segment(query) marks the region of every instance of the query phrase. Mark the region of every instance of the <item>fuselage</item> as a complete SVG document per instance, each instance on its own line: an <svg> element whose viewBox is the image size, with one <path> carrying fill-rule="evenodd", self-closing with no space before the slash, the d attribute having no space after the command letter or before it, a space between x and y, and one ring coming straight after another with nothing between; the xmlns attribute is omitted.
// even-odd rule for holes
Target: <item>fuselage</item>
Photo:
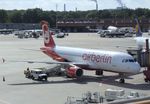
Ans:
<svg viewBox="0 0 150 104"><path fill-rule="evenodd" d="M133 57L126 53L110 51L96 50L92 49L94 50L81 48L63 47L61 46L56 46L51 50L50 48L50 51L52 51L59 56L65 59L70 62L84 63L89 65L88 66L87 69L99 70L103 70L116 72L129 73L138 73L140 70L140 65L136 62L134 61Z"/></svg>

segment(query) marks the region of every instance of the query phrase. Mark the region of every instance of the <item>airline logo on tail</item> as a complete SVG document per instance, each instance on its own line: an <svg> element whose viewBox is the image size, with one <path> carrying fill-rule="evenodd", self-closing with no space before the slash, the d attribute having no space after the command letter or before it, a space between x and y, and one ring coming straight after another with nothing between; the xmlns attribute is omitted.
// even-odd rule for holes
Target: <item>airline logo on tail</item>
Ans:
<svg viewBox="0 0 150 104"><path fill-rule="evenodd" d="M44 44L47 48L48 47L54 48L55 47L55 43L52 37L48 27L48 22L44 21L41 22L43 32L44 40Z"/></svg>
<svg viewBox="0 0 150 104"><path fill-rule="evenodd" d="M135 28L136 32L136 36L139 37L143 36L142 35L141 29L140 28L139 23L137 18L135 18L136 24Z"/></svg>
<svg viewBox="0 0 150 104"><path fill-rule="evenodd" d="M49 38L49 33L48 29L46 25L43 25L43 29L44 41L47 45L48 44L50 39L49 40L50 36Z"/></svg>

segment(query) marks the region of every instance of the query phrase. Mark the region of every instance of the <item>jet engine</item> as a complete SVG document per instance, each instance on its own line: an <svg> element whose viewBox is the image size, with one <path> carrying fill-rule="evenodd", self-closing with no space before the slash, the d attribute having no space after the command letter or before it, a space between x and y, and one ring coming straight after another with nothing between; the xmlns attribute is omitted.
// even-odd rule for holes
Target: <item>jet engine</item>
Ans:
<svg viewBox="0 0 150 104"><path fill-rule="evenodd" d="M67 77L74 78L81 77L83 74L83 70L80 68L73 66L69 67L67 70L66 68L66 73Z"/></svg>

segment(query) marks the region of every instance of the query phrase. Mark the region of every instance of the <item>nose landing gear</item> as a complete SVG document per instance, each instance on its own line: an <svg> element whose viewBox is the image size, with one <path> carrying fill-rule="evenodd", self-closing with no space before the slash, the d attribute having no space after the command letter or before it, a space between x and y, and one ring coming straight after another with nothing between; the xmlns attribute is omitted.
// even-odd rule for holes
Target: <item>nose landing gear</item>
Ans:
<svg viewBox="0 0 150 104"><path fill-rule="evenodd" d="M125 83L124 74L123 73L119 73L119 76L122 78L119 79L119 83Z"/></svg>
<svg viewBox="0 0 150 104"><path fill-rule="evenodd" d="M125 83L125 79L124 78L120 78L119 83Z"/></svg>

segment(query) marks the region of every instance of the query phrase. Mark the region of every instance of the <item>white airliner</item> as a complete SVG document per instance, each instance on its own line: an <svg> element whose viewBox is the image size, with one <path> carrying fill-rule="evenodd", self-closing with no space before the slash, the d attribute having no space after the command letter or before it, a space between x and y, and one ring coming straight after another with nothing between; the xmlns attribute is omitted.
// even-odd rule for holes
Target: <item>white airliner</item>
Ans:
<svg viewBox="0 0 150 104"><path fill-rule="evenodd" d="M96 70L96 73L99 74L103 74L103 70L106 71L108 71L120 73L120 75L127 73L134 74L139 73L140 69L140 65L136 62L134 60L132 56L126 53L109 51L85 49L81 48L75 48L69 47L57 46L54 41L53 38L50 33L49 30L48 26L46 22L42 22L42 27L44 39L44 47L40 48L42 52L49 56L54 60L56 60L56 62L37 62L40 63L55 64L55 63L64 65L65 66L66 73L68 77L79 77L83 75L83 69L86 70ZM120 80L121 83L124 83L124 79L123 76ZM27 61L30 63L35 63L38 61Z"/></svg>

